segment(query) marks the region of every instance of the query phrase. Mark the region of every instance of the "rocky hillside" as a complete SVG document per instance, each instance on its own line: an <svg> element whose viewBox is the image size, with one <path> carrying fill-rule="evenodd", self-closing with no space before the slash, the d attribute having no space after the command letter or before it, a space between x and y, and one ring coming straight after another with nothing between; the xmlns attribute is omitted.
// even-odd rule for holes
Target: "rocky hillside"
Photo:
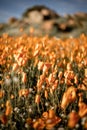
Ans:
<svg viewBox="0 0 87 130"><path fill-rule="evenodd" d="M87 34L87 13L78 12L72 15L66 14L68 15L62 16L61 16L54 11L44 6L34 6L34 7L27 9L22 15L20 19L15 18L13 17L9 19L7 23L0 23L0 37L3 33L7 33L12 36L17 36L25 33L31 35L39 36L46 35L46 34L50 36L54 36L62 38L71 37L76 37L83 33Z"/></svg>

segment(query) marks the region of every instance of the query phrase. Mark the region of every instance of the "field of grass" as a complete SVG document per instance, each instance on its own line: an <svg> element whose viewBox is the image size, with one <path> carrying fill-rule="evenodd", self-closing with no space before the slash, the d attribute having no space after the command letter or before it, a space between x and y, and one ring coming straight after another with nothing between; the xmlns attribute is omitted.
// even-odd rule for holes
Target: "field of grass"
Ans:
<svg viewBox="0 0 87 130"><path fill-rule="evenodd" d="M49 38L48 36L40 37L36 37L25 35L17 37L11 37L5 34L0 38L0 130L10 130L8 129L15 130L80 130L78 129L87 130L87 37L83 34L77 38L70 38L63 40L59 39L55 37Z"/></svg>

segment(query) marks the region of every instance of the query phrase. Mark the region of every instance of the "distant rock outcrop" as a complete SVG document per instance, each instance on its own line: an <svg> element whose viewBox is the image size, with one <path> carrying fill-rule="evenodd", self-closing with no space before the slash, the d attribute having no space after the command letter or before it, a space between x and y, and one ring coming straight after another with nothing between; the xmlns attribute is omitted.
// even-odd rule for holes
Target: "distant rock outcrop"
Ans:
<svg viewBox="0 0 87 130"><path fill-rule="evenodd" d="M9 18L8 23L11 24L12 24L18 21L18 19L14 17L10 17L12 18Z"/></svg>
<svg viewBox="0 0 87 130"><path fill-rule="evenodd" d="M66 14L65 16L61 16L55 12L55 11L48 8L49 7L41 6L35 6L26 10L19 19L12 17L9 19L7 23L1 23L0 26L0 35L2 35L4 33L9 33L7 34L17 36L25 33L29 35L44 36L42 35L54 36L62 38L71 37L76 37L83 33L86 34L87 34L87 13L77 12L75 14L69 15L71 14Z"/></svg>
<svg viewBox="0 0 87 130"><path fill-rule="evenodd" d="M26 18L30 20L32 22L40 22L50 20L59 18L59 15L54 11L44 6L37 6L39 5L35 6L26 10L23 14L23 18L25 19ZM37 17L38 17L38 18L37 19Z"/></svg>
<svg viewBox="0 0 87 130"><path fill-rule="evenodd" d="M85 20L86 19L87 21L87 13L78 12L74 14L74 16L81 20Z"/></svg>

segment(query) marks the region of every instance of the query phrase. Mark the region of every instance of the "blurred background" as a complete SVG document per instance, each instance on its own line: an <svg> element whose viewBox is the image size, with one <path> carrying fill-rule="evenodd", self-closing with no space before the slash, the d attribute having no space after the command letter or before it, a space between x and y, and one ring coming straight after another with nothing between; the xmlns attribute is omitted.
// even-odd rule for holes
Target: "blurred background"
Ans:
<svg viewBox="0 0 87 130"><path fill-rule="evenodd" d="M55 36L60 38L75 37L76 37L82 34L82 33L87 34L87 0L12 0L0 0L0 36L4 34L2 33L7 33L12 36L17 36L21 35L25 33L29 35L41 36L46 35L51 36Z"/></svg>
<svg viewBox="0 0 87 130"><path fill-rule="evenodd" d="M43 5L48 7L54 10L58 13L62 15L67 14L71 14L77 12L87 12L87 0L0 0L0 22L6 22L9 18L10 17L15 17L20 18L21 15L26 9L35 5Z"/></svg>

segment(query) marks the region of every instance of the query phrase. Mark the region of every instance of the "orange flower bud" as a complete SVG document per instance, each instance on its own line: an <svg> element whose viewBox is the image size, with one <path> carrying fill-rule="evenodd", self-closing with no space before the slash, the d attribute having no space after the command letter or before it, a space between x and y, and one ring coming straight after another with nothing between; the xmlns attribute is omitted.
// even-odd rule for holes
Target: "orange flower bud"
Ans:
<svg viewBox="0 0 87 130"><path fill-rule="evenodd" d="M63 72L61 70L58 75L59 79L61 79L63 75Z"/></svg>
<svg viewBox="0 0 87 130"><path fill-rule="evenodd" d="M52 73L51 73L48 78L49 84L53 83L55 80L55 78Z"/></svg>
<svg viewBox="0 0 87 130"><path fill-rule="evenodd" d="M47 100L48 97L48 93L46 89L44 95Z"/></svg>
<svg viewBox="0 0 87 130"><path fill-rule="evenodd" d="M74 83L77 84L78 84L78 77L76 75L74 78Z"/></svg>
<svg viewBox="0 0 87 130"><path fill-rule="evenodd" d="M4 95L4 90L0 90L0 97L1 99Z"/></svg>
<svg viewBox="0 0 87 130"><path fill-rule="evenodd" d="M10 97L12 98L10 99L14 99L14 95L12 93Z"/></svg>
<svg viewBox="0 0 87 130"><path fill-rule="evenodd" d="M71 68L71 63L68 63L67 66L67 70L71 70L72 66Z"/></svg>
<svg viewBox="0 0 87 130"><path fill-rule="evenodd" d="M34 57L38 55L39 54L39 50L35 50L33 57L34 55Z"/></svg>
<svg viewBox="0 0 87 130"><path fill-rule="evenodd" d="M54 90L57 88L58 84L58 80L57 79L52 87L53 91Z"/></svg>
<svg viewBox="0 0 87 130"><path fill-rule="evenodd" d="M23 72L22 75L22 81L24 84L27 80L27 76L26 73Z"/></svg>
<svg viewBox="0 0 87 130"><path fill-rule="evenodd" d="M27 59L23 59L22 64L23 66L26 65Z"/></svg>
<svg viewBox="0 0 87 130"><path fill-rule="evenodd" d="M18 65L21 66L22 66L23 58L21 56L18 61Z"/></svg>
<svg viewBox="0 0 87 130"><path fill-rule="evenodd" d="M53 94L53 90L54 89L50 88L50 93Z"/></svg>
<svg viewBox="0 0 87 130"><path fill-rule="evenodd" d="M48 70L47 66L45 64L43 67L43 73L46 73Z"/></svg>
<svg viewBox="0 0 87 130"><path fill-rule="evenodd" d="M50 109L49 112L49 118L54 118L55 114L54 110L52 109Z"/></svg>
<svg viewBox="0 0 87 130"><path fill-rule="evenodd" d="M18 67L18 65L19 64L15 63L13 65L13 69L12 67L13 71L16 71Z"/></svg>
<svg viewBox="0 0 87 130"><path fill-rule="evenodd" d="M38 93L35 98L35 103L39 104L40 102L40 95Z"/></svg>
<svg viewBox="0 0 87 130"><path fill-rule="evenodd" d="M85 77L87 77L87 69L85 69Z"/></svg>
<svg viewBox="0 0 87 130"><path fill-rule="evenodd" d="M7 107L6 110L5 115L8 116L12 113L12 107Z"/></svg>
<svg viewBox="0 0 87 130"><path fill-rule="evenodd" d="M38 66L38 70L42 70L44 63L41 61L39 61Z"/></svg>
<svg viewBox="0 0 87 130"><path fill-rule="evenodd" d="M6 103L6 108L5 115L7 116L11 115L12 111L12 107L10 102L9 99Z"/></svg>

